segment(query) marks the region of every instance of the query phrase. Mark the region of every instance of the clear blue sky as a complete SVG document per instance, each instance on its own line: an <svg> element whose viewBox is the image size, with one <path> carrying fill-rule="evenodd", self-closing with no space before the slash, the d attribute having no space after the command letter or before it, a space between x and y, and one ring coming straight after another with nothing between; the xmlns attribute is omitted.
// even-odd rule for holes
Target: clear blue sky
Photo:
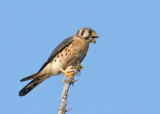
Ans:
<svg viewBox="0 0 160 114"><path fill-rule="evenodd" d="M79 0L81 1L73 0L4 0L0 0L0 7L0 67L1 71L0 90L0 114L56 114L60 105L60 98L63 85L60 74L45 81L24 97L19 97L18 93L21 88L25 86L28 82L20 83L19 80L24 77L38 71L41 66L47 59L54 48L64 39L76 33L79 28L84 27L89 27L95 30L100 37L95 45L91 44L87 55L82 64L85 67L82 71L80 76L74 77L79 80L71 87L69 92L67 109L74 108L66 114L160 114L160 0Z"/></svg>

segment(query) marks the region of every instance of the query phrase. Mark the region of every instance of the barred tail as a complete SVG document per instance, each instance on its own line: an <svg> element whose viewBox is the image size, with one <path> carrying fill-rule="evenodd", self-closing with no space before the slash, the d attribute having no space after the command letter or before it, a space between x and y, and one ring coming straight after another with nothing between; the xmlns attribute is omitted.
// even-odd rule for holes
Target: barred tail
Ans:
<svg viewBox="0 0 160 114"><path fill-rule="evenodd" d="M35 78L21 90L20 89L19 96L24 96L37 86L47 78L49 77L43 76L38 76Z"/></svg>

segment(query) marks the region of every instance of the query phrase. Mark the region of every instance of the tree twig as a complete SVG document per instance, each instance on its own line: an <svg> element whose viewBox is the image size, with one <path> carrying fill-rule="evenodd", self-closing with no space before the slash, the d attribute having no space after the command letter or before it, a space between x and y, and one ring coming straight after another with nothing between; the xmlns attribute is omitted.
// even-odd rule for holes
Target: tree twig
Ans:
<svg viewBox="0 0 160 114"><path fill-rule="evenodd" d="M65 79L67 80L62 80L63 84L64 82L64 86L61 96L61 104L58 111L58 114L64 114L70 110L72 109L72 108L68 110L66 110L66 105L68 93L70 85L76 81L78 80L73 80L69 78Z"/></svg>

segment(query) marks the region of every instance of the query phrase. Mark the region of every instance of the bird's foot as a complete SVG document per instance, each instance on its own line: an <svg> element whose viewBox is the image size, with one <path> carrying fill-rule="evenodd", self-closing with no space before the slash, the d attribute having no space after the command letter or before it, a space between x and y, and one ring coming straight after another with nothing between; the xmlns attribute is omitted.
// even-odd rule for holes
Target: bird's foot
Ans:
<svg viewBox="0 0 160 114"><path fill-rule="evenodd" d="M73 79L75 74L75 70L77 70L71 66L67 67L65 70L61 69L59 70L62 72L66 75L66 79L67 78Z"/></svg>
<svg viewBox="0 0 160 114"><path fill-rule="evenodd" d="M75 77L73 77L75 73L76 72L68 72L70 73L65 73L67 79L68 78L73 79Z"/></svg>
<svg viewBox="0 0 160 114"><path fill-rule="evenodd" d="M83 67L84 69L83 65L82 67L80 63L78 63L76 69L76 70L80 72Z"/></svg>

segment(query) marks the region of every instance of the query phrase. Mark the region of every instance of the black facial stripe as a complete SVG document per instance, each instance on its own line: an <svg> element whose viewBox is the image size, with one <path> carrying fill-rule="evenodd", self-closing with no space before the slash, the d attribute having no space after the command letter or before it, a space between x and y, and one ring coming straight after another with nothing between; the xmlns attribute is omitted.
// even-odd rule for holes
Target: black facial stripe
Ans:
<svg viewBox="0 0 160 114"><path fill-rule="evenodd" d="M86 40L90 38L90 36L84 38L86 39Z"/></svg>
<svg viewBox="0 0 160 114"><path fill-rule="evenodd" d="M83 36L84 32L84 28L81 33L81 36Z"/></svg>

